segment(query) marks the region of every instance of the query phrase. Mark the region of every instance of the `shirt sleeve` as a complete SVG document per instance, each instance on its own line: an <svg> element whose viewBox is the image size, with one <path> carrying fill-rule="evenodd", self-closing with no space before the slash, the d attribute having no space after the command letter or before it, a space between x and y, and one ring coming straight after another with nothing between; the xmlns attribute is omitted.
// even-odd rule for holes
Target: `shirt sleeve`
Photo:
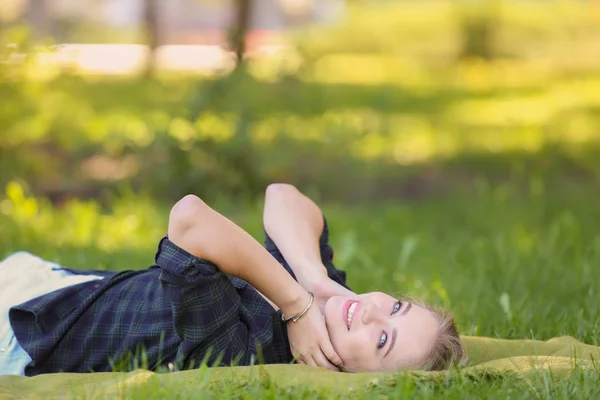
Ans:
<svg viewBox="0 0 600 400"><path fill-rule="evenodd" d="M326 268L328 277L339 284L349 289L346 283L346 272L336 268L333 262L334 255L334 251L329 242L329 230L327 221L324 216L324 227L319 239L320 254L322 263ZM276 258L285 269L296 279L295 275L275 243L265 231L265 246L271 255Z"/></svg>
<svg viewBox="0 0 600 400"><path fill-rule="evenodd" d="M241 301L239 295L227 275L219 270L216 265L206 260L194 256L171 242L168 238L164 237L161 241L155 259L157 266L161 268L160 280L164 291L172 306L174 327L181 340L189 346L196 346L229 330L238 322L238 310ZM216 348L217 353L228 349Z"/></svg>

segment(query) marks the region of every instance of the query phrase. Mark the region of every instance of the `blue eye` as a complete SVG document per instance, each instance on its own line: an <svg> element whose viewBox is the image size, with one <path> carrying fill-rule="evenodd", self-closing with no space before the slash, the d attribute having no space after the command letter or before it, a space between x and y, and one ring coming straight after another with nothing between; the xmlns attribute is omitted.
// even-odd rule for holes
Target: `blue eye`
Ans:
<svg viewBox="0 0 600 400"><path fill-rule="evenodd" d="M383 331L378 344L378 349L380 349L384 347L387 341L387 333ZM394 306L393 308L392 315L396 313L401 310L403 304L401 301L397 301Z"/></svg>
<svg viewBox="0 0 600 400"><path fill-rule="evenodd" d="M387 341L387 333L383 332L378 345L378 349L380 349L384 347Z"/></svg>

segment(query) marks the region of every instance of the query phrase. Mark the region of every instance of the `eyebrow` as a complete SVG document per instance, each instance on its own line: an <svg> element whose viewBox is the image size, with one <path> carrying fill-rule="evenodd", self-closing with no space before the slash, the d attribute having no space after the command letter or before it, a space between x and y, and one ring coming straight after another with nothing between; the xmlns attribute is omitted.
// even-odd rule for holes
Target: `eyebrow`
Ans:
<svg viewBox="0 0 600 400"><path fill-rule="evenodd" d="M384 356L384 358L388 355L394 346L396 341L397 335L397 330L398 329L394 328L392 334L391 344L390 345ZM411 309L412 305L412 303L407 303L407 305L405 308L399 315L404 315Z"/></svg>
<svg viewBox="0 0 600 400"><path fill-rule="evenodd" d="M394 328L392 334L391 344L390 345L384 356L384 358L389 354L391 350L394 346L396 341L397 334L397 330L398 329Z"/></svg>
<svg viewBox="0 0 600 400"><path fill-rule="evenodd" d="M411 309L412 305L412 303L407 303L407 304L406 308L398 315L404 315Z"/></svg>

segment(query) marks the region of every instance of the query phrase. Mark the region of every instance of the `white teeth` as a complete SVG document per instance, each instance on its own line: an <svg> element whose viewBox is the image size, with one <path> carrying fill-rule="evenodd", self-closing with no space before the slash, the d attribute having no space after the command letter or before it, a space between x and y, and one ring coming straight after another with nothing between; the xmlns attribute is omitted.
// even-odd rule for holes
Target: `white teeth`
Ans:
<svg viewBox="0 0 600 400"><path fill-rule="evenodd" d="M347 326L349 330L350 326L350 325L353 318L353 314L355 310L358 303L356 302L355 302L349 307L348 311L347 320Z"/></svg>

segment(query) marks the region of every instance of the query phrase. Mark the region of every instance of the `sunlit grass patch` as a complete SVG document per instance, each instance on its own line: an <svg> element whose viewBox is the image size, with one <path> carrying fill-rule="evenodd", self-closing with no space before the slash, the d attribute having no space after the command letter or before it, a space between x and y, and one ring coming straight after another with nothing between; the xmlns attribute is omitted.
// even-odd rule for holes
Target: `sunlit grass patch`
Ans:
<svg viewBox="0 0 600 400"><path fill-rule="evenodd" d="M25 185L15 181L7 185L5 194L0 202L0 219L2 227L0 234L3 244L1 252L4 257L11 251L21 250L35 252L36 248L43 248L43 255L58 254L62 260L61 249L92 249L96 253L104 253L108 255L113 252L144 249L148 251L157 243L159 238L166 233L167 214L160 213L150 199L125 196L111 203L110 211L104 210L100 204L94 201L72 200L59 209L43 198L37 198L29 194ZM78 267L85 268L85 264Z"/></svg>

